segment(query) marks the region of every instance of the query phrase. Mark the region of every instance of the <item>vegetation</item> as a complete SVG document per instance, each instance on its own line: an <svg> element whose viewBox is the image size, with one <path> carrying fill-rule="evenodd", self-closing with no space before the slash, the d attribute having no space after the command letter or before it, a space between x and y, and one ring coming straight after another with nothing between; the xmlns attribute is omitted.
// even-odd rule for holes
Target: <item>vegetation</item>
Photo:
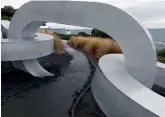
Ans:
<svg viewBox="0 0 165 117"><path fill-rule="evenodd" d="M157 50L157 57L158 61L163 62L161 63L165 63L165 49L161 49L163 50Z"/></svg>
<svg viewBox="0 0 165 117"><path fill-rule="evenodd" d="M165 49L161 49L163 50L157 50L157 56L160 56L165 57Z"/></svg>
<svg viewBox="0 0 165 117"><path fill-rule="evenodd" d="M4 20L9 20L10 21L17 9L15 9L11 6L4 6L4 8L1 8L1 19Z"/></svg>
<svg viewBox="0 0 165 117"><path fill-rule="evenodd" d="M165 63L165 57L162 57L160 56L156 59L160 62Z"/></svg>
<svg viewBox="0 0 165 117"><path fill-rule="evenodd" d="M61 39L65 40L69 40L71 36L72 35L62 34L61 34L54 32L55 36L56 35Z"/></svg>
<svg viewBox="0 0 165 117"><path fill-rule="evenodd" d="M11 21L11 17L7 16L1 16L1 20L6 20Z"/></svg>
<svg viewBox="0 0 165 117"><path fill-rule="evenodd" d="M46 31L46 34L50 34L50 35L54 36L55 40L55 53L60 54L64 53L64 44L62 40L70 40L68 41L74 48L79 49L80 49L85 53L94 58L98 59L102 57L103 55L113 53L122 53L121 49L120 48L117 44L110 36L103 32L99 30L95 29L92 30L92 35L89 35L84 32L79 32L78 35L71 35L63 34L55 33L57 32L51 33Z"/></svg>
<svg viewBox="0 0 165 117"><path fill-rule="evenodd" d="M94 28L91 33L91 35L88 34L84 32L80 32L76 35L78 36L87 37L92 37L90 36L94 37L98 37L107 38L111 38L112 40L111 36L110 36L102 31L99 30ZM55 34L59 36L59 37L64 40L68 40L72 37L70 36L77 36L72 34L70 35L64 34L60 34L55 32Z"/></svg>
<svg viewBox="0 0 165 117"><path fill-rule="evenodd" d="M90 36L86 33L84 32L80 32L79 31L78 36L82 36L85 37Z"/></svg>
<svg viewBox="0 0 165 117"><path fill-rule="evenodd" d="M109 38L110 39L105 38L95 37L89 37L75 36L71 36L71 39L69 40L69 44L73 46L75 48L80 49L85 53L90 56L97 59L101 58L104 55L114 53L122 53L122 52L120 48L115 41Z"/></svg>
<svg viewBox="0 0 165 117"><path fill-rule="evenodd" d="M92 33L92 36L95 37L109 38L113 39L113 38L104 32L100 30L94 28L91 33Z"/></svg>

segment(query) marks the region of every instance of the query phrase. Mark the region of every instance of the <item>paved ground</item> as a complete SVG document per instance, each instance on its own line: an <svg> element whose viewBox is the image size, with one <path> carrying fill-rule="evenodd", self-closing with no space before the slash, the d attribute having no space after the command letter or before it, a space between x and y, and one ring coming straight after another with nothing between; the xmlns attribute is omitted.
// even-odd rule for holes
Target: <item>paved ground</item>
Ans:
<svg viewBox="0 0 165 117"><path fill-rule="evenodd" d="M91 80L94 72L94 69L84 54L71 48L65 43L65 49L69 52L61 55L55 55L53 54L39 59L39 61L44 68L50 72L54 73L56 75L52 77L36 78L22 71L16 69L12 66L11 62L2 62L2 117L68 117L70 108L75 100L80 91L82 91L83 87L86 85L87 81ZM92 95L91 88L84 93L84 94L79 103L75 109L75 117L106 117L99 108ZM154 86L152 90L164 96L165 96L164 89L159 88L158 86Z"/></svg>
<svg viewBox="0 0 165 117"><path fill-rule="evenodd" d="M83 87L88 80L92 77L93 73L91 69L91 65L90 65L88 60L84 54L78 51L74 50L67 45L65 47L69 54L57 55L59 56L53 54L46 57L40 58L39 60L42 66L47 70L55 74L55 77L36 78L22 71L13 68L11 62L2 62L2 117L67 117L69 116L68 112L76 95Z"/></svg>
<svg viewBox="0 0 165 117"><path fill-rule="evenodd" d="M92 94L92 91L90 87L84 94L80 100L75 110L75 117L106 117L99 107L94 98Z"/></svg>

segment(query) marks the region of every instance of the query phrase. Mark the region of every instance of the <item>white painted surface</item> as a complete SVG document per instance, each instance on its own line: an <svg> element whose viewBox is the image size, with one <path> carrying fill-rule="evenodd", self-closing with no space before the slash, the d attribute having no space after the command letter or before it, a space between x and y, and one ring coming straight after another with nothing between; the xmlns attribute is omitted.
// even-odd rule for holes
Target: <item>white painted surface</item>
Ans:
<svg viewBox="0 0 165 117"><path fill-rule="evenodd" d="M41 66L36 58L42 57L51 54L54 50L54 44L53 37L49 35L38 33L37 34L33 39L31 38L25 40L19 39L20 40L7 39L1 40L1 56L2 54L1 60L4 61L12 61L14 67L29 73L34 76L36 77L53 76L53 74L47 71Z"/></svg>
<svg viewBox="0 0 165 117"><path fill-rule="evenodd" d="M8 34L9 24L10 26L10 21L6 20L1 20L1 28L2 34L4 38L7 38Z"/></svg>
<svg viewBox="0 0 165 117"><path fill-rule="evenodd" d="M41 78L47 76L51 76L55 75L45 70L39 63L37 59L28 59L30 60L17 61L13 61L12 63L15 68L19 69L31 74L32 75L36 77L40 77Z"/></svg>
<svg viewBox="0 0 165 117"><path fill-rule="evenodd" d="M36 37L32 39L28 39L24 40L20 39L21 40L6 39L1 41L2 47L1 53L2 57L1 56L2 61L9 61L24 60L33 59L45 56L50 54L53 53L54 49L54 41L52 36L44 34L38 33Z"/></svg>
<svg viewBox="0 0 165 117"><path fill-rule="evenodd" d="M140 25L132 16L121 10L113 6L107 4L92 2L64 1L58 1L52 0L48 1L40 0L35 1L31 1L22 6L15 14L12 19L11 24L9 30L9 38L13 39L13 41L17 41L19 39L26 40L35 36L35 31L43 24L47 22L57 22L55 23L74 25L87 27L91 27L99 29L112 36L117 42L121 48L123 52L123 56L119 55L105 56L100 59L99 64L92 83L92 90L95 98L97 102L103 111L107 116L124 117L122 116L131 117L156 117L160 116L163 117L165 114L165 99L161 96L153 92L148 88L152 87L155 81L156 71L156 58L155 47L151 36L149 32ZM35 69L28 63L30 70L25 67L24 68L32 73ZM16 63L16 66L25 66L25 61L20 63ZM14 29L17 27L17 30Z"/></svg>
<svg viewBox="0 0 165 117"><path fill-rule="evenodd" d="M151 88L155 80L156 72L156 54L154 50L154 45L151 37L148 31L143 28L135 19L125 12L113 6L106 4L93 2L67 1L42 1L38 0L36 1L31 1L22 6L15 14L12 19L11 24L9 30L9 38L11 37L15 39L32 37L35 35L35 31L45 22L53 22L63 24L96 28L101 30L112 36L117 42L121 48L124 54L125 64L128 71L134 78L143 83L147 87ZM146 59L149 57L150 55L150 59ZM17 30L14 28L17 27ZM22 33L22 29L24 33ZM85 5L85 10L84 8Z"/></svg>
<svg viewBox="0 0 165 117"><path fill-rule="evenodd" d="M10 21L6 20L1 20L1 24L7 29L9 29Z"/></svg>
<svg viewBox="0 0 165 117"><path fill-rule="evenodd" d="M19 39L17 40L9 39L1 40L2 48L1 54L2 56L2 61L12 61L13 66L16 68L24 71L27 72L36 77L52 76L55 75L47 71L41 66L36 58L48 55L52 53L54 44L53 37L49 35L42 34L38 34L34 36L36 37L26 39L26 40ZM7 31L8 33L8 27L9 29L10 22L6 20L4 20L3 19L2 24Z"/></svg>
<svg viewBox="0 0 165 117"><path fill-rule="evenodd" d="M95 73L95 75L92 84L92 90L95 98L97 102L105 114L109 117L123 117L121 116L128 117L164 117L165 115L165 98L157 94L146 87L140 83L126 71L124 62L124 58L123 55L117 54L113 54L115 55L106 55L102 57L99 61L99 64Z"/></svg>
<svg viewBox="0 0 165 117"><path fill-rule="evenodd" d="M1 39L3 39L2 30L1 32Z"/></svg>

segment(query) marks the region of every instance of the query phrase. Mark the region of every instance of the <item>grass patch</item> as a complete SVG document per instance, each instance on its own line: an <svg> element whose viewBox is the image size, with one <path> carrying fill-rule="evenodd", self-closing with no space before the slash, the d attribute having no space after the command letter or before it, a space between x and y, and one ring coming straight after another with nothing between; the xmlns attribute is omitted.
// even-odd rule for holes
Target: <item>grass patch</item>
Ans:
<svg viewBox="0 0 165 117"><path fill-rule="evenodd" d="M163 50L157 50L157 56L165 57L165 49L161 49Z"/></svg>
<svg viewBox="0 0 165 117"><path fill-rule="evenodd" d="M161 49L163 50L157 50L157 60L160 62L165 63L165 49Z"/></svg>
<svg viewBox="0 0 165 117"><path fill-rule="evenodd" d="M1 19L2 20L6 20L10 21L12 17L7 16L3 16L2 14Z"/></svg>
<svg viewBox="0 0 165 117"><path fill-rule="evenodd" d="M159 62L165 63L165 57L158 56L157 59Z"/></svg>
<svg viewBox="0 0 165 117"><path fill-rule="evenodd" d="M122 52L120 48L117 43L113 40L109 38L93 37L89 37L75 36L71 36L70 41L69 39L69 44L70 44L75 48L80 49L85 53L90 56L96 58L97 60L101 58L103 55L115 53L122 53Z"/></svg>
<svg viewBox="0 0 165 117"><path fill-rule="evenodd" d="M56 35L61 39L65 40L69 40L71 36L72 35L61 34L54 32L55 36Z"/></svg>

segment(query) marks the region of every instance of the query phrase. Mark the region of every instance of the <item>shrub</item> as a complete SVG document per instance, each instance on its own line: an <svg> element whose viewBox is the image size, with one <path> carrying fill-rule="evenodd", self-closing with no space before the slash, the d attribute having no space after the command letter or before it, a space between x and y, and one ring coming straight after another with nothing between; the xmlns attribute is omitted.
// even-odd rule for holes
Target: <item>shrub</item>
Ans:
<svg viewBox="0 0 165 117"><path fill-rule="evenodd" d="M160 62L165 63L165 57L160 57L160 56L156 59Z"/></svg>
<svg viewBox="0 0 165 117"><path fill-rule="evenodd" d="M104 32L100 30L94 28L91 33L92 33L92 36L95 37L109 38L113 39L113 38Z"/></svg>
<svg viewBox="0 0 165 117"><path fill-rule="evenodd" d="M79 36L75 37L77 36L72 36L69 42L72 46L78 49L81 49L82 51L90 56L92 56L96 58L97 59L98 59L104 55L106 54L115 53L122 53L121 49L120 48L117 44L116 42L111 39L96 37L85 37Z"/></svg>
<svg viewBox="0 0 165 117"><path fill-rule="evenodd" d="M16 9L15 9L11 6L4 6L4 8L1 8L1 15L4 16L13 17L13 16L16 11Z"/></svg>
<svg viewBox="0 0 165 117"><path fill-rule="evenodd" d="M62 34L61 34L54 32L55 35L58 35L59 38L63 40L69 40L71 36L72 35Z"/></svg>
<svg viewBox="0 0 165 117"><path fill-rule="evenodd" d="M70 35L63 34L59 34L59 37L64 40L69 40L70 39Z"/></svg>
<svg viewBox="0 0 165 117"><path fill-rule="evenodd" d="M75 48L77 48L79 43L78 41L80 41L78 40L80 39L75 36L71 36L70 40L69 41L70 44Z"/></svg>
<svg viewBox="0 0 165 117"><path fill-rule="evenodd" d="M79 36L87 37L89 35L87 33L83 32L79 32L78 35Z"/></svg>
<svg viewBox="0 0 165 117"><path fill-rule="evenodd" d="M4 20L9 20L9 22L15 13L17 9L15 9L11 6L4 6L4 8L1 8L1 17L2 15L1 19Z"/></svg>
<svg viewBox="0 0 165 117"><path fill-rule="evenodd" d="M157 56L160 56L165 57L165 49L161 49L163 50L157 50Z"/></svg>
<svg viewBox="0 0 165 117"><path fill-rule="evenodd" d="M7 16L1 16L1 20L6 20L10 21L11 19L11 17Z"/></svg>

